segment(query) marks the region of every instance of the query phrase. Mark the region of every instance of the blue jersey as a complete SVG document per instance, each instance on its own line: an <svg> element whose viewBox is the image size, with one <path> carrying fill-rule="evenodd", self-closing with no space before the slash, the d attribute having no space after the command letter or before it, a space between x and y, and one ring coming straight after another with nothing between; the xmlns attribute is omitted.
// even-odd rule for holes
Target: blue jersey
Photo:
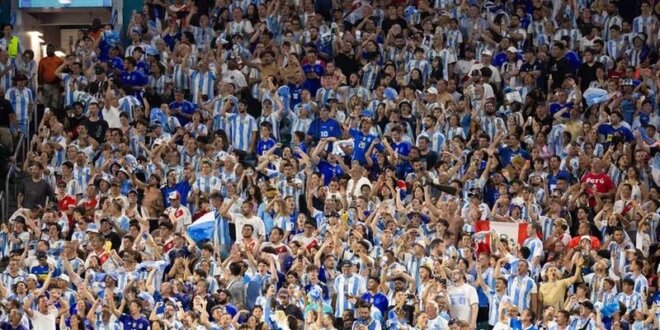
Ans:
<svg viewBox="0 0 660 330"><path fill-rule="evenodd" d="M615 135L618 135L622 137L624 141L630 142L630 141L634 140L634 136L631 131L627 127L623 126L619 126L617 129L610 124L603 124L598 127L598 134L604 136L605 141L609 144L612 140Z"/></svg>
<svg viewBox="0 0 660 330"><path fill-rule="evenodd" d="M161 188L164 204L165 209L170 206L170 202L168 197L169 193L174 191L178 191L181 197L181 205L187 205L187 200L190 190L191 192L192 187L188 181L182 181L171 187L165 185Z"/></svg>
<svg viewBox="0 0 660 330"><path fill-rule="evenodd" d="M269 150L274 146L275 146L276 142L275 140L271 138L266 138L268 139L262 139L257 142L257 147L256 149L257 155L261 156Z"/></svg>
<svg viewBox="0 0 660 330"><path fill-rule="evenodd" d="M289 110L291 110L295 109L296 105L300 104L301 101L302 103L302 94L303 86L293 85L295 84L289 84Z"/></svg>
<svg viewBox="0 0 660 330"><path fill-rule="evenodd" d="M502 166L505 167L509 165L511 161L514 157L519 156L526 160L531 160L531 158L529 154L526 150L520 149L514 150L509 147L505 147L507 148L501 148L499 149L500 159Z"/></svg>
<svg viewBox="0 0 660 330"><path fill-rule="evenodd" d="M130 72L126 71L121 73L121 84L130 86L135 87L143 86L148 84L148 77L139 71L135 70Z"/></svg>
<svg viewBox="0 0 660 330"><path fill-rule="evenodd" d="M149 75L150 69L149 64L143 61L139 61L136 66L136 71L146 77Z"/></svg>
<svg viewBox="0 0 660 330"><path fill-rule="evenodd" d="M343 174L343 170L339 164L332 164L326 161L322 160L317 165L319 171L323 175L324 181L324 185L329 185L330 181L334 178L339 178Z"/></svg>
<svg viewBox="0 0 660 330"><path fill-rule="evenodd" d="M122 324L124 330L144 330L149 328L150 324L148 320L144 316L140 316L138 319L134 319L134 318L127 314L122 314L119 318L119 320Z"/></svg>
<svg viewBox="0 0 660 330"><path fill-rule="evenodd" d="M184 100L181 102L174 101L169 104L170 109L179 109L182 113L186 114L191 115L197 111L197 107L194 103ZM182 115L176 114L175 116L179 121L182 126L185 126L190 120Z"/></svg>
<svg viewBox="0 0 660 330"><path fill-rule="evenodd" d="M366 134L361 131L351 129L349 133L353 137L354 141L353 154L352 161L358 161L362 166L366 165L366 156L367 151L371 145L377 138L377 136L368 133ZM383 151L383 146L379 144L375 147Z"/></svg>
<svg viewBox="0 0 660 330"><path fill-rule="evenodd" d="M573 103L560 104L555 102L556 103L551 103L549 107L550 112L553 116L563 108L568 108L569 110L573 107ZM562 118L570 119L570 111L566 111L562 114Z"/></svg>
<svg viewBox="0 0 660 330"><path fill-rule="evenodd" d="M318 141L322 138L326 138L330 137L341 138L341 127L338 122L334 119L330 118L324 121L319 118L312 121L312 122L307 133L309 135L316 141Z"/></svg>

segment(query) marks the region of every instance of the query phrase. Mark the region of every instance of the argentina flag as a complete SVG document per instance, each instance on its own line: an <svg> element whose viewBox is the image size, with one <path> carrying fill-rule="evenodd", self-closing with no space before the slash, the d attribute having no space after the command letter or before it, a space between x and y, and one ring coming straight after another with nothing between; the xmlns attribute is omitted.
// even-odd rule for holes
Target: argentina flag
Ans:
<svg viewBox="0 0 660 330"><path fill-rule="evenodd" d="M190 238L198 244L203 241L208 241L212 240L215 231L216 223L215 219L214 212L208 212L192 224L187 227L186 231Z"/></svg>

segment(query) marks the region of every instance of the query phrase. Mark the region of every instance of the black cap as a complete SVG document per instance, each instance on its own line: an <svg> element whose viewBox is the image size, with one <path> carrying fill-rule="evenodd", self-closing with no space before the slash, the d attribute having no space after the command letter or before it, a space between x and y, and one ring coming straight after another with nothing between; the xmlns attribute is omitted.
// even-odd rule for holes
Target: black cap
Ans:
<svg viewBox="0 0 660 330"><path fill-rule="evenodd" d="M46 253L40 252L41 253L37 253L36 256L37 259L47 259L47 255Z"/></svg>
<svg viewBox="0 0 660 330"><path fill-rule="evenodd" d="M347 260L344 260L341 264L342 267L349 267L353 265L351 261Z"/></svg>
<svg viewBox="0 0 660 330"><path fill-rule="evenodd" d="M481 191L477 188L472 188L468 193L468 197L472 197L479 198L480 200L481 196Z"/></svg>
<svg viewBox="0 0 660 330"><path fill-rule="evenodd" d="M588 300L581 302L581 306L582 305L587 308L591 310L594 310L594 306L592 302Z"/></svg>

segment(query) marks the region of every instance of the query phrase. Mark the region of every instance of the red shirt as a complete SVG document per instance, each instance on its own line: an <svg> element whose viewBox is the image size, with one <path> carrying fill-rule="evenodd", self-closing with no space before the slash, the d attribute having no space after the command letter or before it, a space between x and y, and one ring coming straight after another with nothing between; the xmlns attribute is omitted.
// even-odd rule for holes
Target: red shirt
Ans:
<svg viewBox="0 0 660 330"><path fill-rule="evenodd" d="M593 197L593 192L602 193L608 193L615 189L614 183L610 177L605 173L596 174L592 172L588 172L582 177L581 182L593 184L594 191L589 187L585 190L590 196L590 206L594 208L596 203Z"/></svg>
<svg viewBox="0 0 660 330"><path fill-rule="evenodd" d="M590 236L591 238L591 246L592 250L596 250L600 249L601 244L598 238L594 236ZM576 236L571 239L568 246L570 248L574 248L579 245L582 236Z"/></svg>

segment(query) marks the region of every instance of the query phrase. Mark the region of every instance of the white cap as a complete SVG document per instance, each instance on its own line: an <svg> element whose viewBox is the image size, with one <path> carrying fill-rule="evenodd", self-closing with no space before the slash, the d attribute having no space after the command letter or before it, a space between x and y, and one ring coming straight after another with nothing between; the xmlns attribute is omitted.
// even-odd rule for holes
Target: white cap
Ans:
<svg viewBox="0 0 660 330"><path fill-rule="evenodd" d="M180 199L180 195L178 191L173 191L168 194L168 199L173 200L177 199L176 200Z"/></svg>
<svg viewBox="0 0 660 330"><path fill-rule="evenodd" d="M486 49L484 49L481 53L481 55L490 56L492 56L492 52L490 50Z"/></svg>
<svg viewBox="0 0 660 330"><path fill-rule="evenodd" d="M438 90L434 87L429 87L428 89L427 87L426 93L429 94L438 94Z"/></svg>
<svg viewBox="0 0 660 330"><path fill-rule="evenodd" d="M507 52L516 53L518 52L517 48L516 48L512 46L508 47L506 50Z"/></svg>

